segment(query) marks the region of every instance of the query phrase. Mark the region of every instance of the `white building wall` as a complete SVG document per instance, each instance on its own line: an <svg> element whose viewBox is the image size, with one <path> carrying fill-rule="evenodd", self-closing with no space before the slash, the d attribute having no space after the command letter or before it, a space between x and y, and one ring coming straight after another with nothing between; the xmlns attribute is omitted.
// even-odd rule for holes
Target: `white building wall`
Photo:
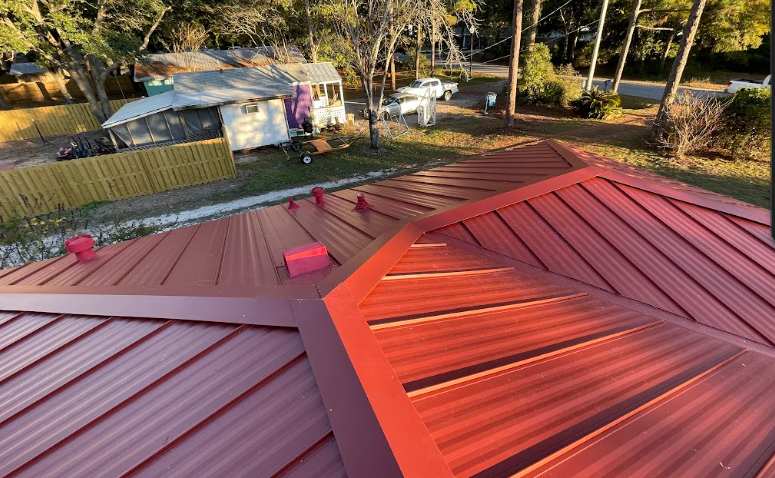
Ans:
<svg viewBox="0 0 775 478"><path fill-rule="evenodd" d="M267 145L275 145L289 140L289 131L283 101L279 99L262 101L256 103L235 105L222 105L220 109L224 127L231 146L232 151L254 148Z"/></svg>

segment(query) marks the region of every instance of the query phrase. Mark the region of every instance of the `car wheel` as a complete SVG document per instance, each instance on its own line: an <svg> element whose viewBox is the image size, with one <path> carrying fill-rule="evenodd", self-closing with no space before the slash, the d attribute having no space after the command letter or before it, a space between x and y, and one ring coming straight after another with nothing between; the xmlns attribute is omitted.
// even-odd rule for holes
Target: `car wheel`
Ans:
<svg viewBox="0 0 775 478"><path fill-rule="evenodd" d="M443 97L444 101L449 101L452 97L452 93L450 90L446 90L444 93Z"/></svg>
<svg viewBox="0 0 775 478"><path fill-rule="evenodd" d="M303 154L301 157L302 162L305 164L310 164L312 161L312 155L308 154Z"/></svg>

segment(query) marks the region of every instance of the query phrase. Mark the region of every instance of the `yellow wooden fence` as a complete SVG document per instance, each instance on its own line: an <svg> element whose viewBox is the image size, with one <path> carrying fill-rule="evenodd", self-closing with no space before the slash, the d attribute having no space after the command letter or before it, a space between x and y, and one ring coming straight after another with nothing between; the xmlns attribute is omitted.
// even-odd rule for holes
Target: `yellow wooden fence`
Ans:
<svg viewBox="0 0 775 478"><path fill-rule="evenodd" d="M39 138L38 132L35 127L35 123L44 137L69 134L74 134L97 130L101 127L87 103L0 111L0 142ZM119 108L134 99L110 100L111 110L114 114Z"/></svg>
<svg viewBox="0 0 775 478"><path fill-rule="evenodd" d="M114 200L160 192L235 177L236 173L233 156L226 140L220 138L198 142L181 144L47 164L32 167L0 171L0 221L16 217L41 215L56 211L61 208L70 209L95 201Z"/></svg>

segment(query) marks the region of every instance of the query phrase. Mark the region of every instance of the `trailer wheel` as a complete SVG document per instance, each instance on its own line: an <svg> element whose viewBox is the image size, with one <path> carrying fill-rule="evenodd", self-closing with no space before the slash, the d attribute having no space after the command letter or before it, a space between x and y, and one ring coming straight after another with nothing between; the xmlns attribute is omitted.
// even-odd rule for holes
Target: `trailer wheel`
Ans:
<svg viewBox="0 0 775 478"><path fill-rule="evenodd" d="M306 153L301 156L301 159L304 164L310 164L312 161L312 155Z"/></svg>

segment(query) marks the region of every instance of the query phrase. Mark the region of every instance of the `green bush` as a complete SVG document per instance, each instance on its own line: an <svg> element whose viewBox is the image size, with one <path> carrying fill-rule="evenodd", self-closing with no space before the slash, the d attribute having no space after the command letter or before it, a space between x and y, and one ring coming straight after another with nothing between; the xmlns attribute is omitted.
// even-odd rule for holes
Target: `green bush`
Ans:
<svg viewBox="0 0 775 478"><path fill-rule="evenodd" d="M550 52L545 44L535 44L531 50L524 55L521 62L520 76L517 83L517 89L520 97L530 103L539 102L545 94L546 84L555 80L554 70L552 65Z"/></svg>
<svg viewBox="0 0 775 478"><path fill-rule="evenodd" d="M745 156L755 158L767 155L770 150L770 118L771 90L767 88L760 88L750 89L746 88L738 91L727 98L728 103L723 116L724 127L719 136L719 142L722 147L737 155L741 154Z"/></svg>
<svg viewBox="0 0 775 478"><path fill-rule="evenodd" d="M608 91L600 91L597 87L593 87L590 91L584 91L579 98L571 102L572 107L576 110L579 115L586 118L603 119L614 117L620 112L621 100L618 94Z"/></svg>

